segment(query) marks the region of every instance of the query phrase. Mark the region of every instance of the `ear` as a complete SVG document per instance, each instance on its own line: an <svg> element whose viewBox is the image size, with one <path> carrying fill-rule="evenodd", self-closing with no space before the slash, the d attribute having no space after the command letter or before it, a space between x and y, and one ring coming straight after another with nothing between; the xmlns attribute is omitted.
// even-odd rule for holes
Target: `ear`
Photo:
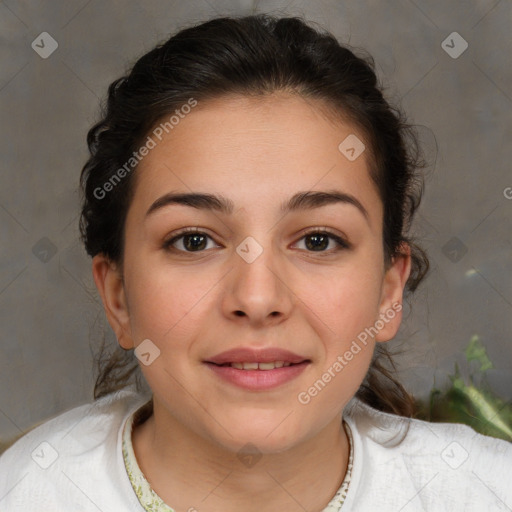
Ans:
<svg viewBox="0 0 512 512"><path fill-rule="evenodd" d="M112 262L103 254L99 254L94 257L92 261L92 271L94 280L102 300L107 318L110 325L114 331L117 338L118 342L123 349L128 350L134 347L130 326L130 318L127 303L124 284L122 275L116 264Z"/></svg>
<svg viewBox="0 0 512 512"><path fill-rule="evenodd" d="M375 337L375 341L380 342L385 342L391 340L396 334L402 321L402 314L403 292L411 270L411 250L408 244L403 243L399 253L393 257L390 265L385 274L382 289L378 322L385 324Z"/></svg>

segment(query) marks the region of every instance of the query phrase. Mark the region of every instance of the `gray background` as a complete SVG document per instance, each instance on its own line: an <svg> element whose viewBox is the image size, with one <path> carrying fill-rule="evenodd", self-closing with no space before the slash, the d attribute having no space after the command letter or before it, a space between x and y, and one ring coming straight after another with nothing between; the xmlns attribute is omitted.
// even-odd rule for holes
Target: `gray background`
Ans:
<svg viewBox="0 0 512 512"><path fill-rule="evenodd" d="M257 12L303 15L332 31L343 42L367 49L375 58L379 75L388 88L388 98L402 105L419 130L430 160L424 199L415 229L429 251L433 270L418 293L395 346L405 351L399 360L402 380L417 396L426 396L433 385L443 386L456 361L464 363L463 351L472 335L479 334L495 366L487 375L496 392L512 400L512 364L511 325L512 299L511 222L512 202L503 192L512 186L511 170L512 44L511 35L512 4L510 0L444 1L257 1L123 1L76 0L64 2L7 0L0 3L0 155L0 440L15 437L36 423L91 399L94 374L91 350L104 326L112 343L116 340L107 326L91 275L90 262L78 240L78 176L87 156L85 135L97 117L99 101L105 97L108 84L126 71L128 65L178 28L218 14L247 14ZM30 46L42 32L47 32L59 43L56 51L44 60ZM440 44L455 30L470 46L457 58L452 58Z"/></svg>

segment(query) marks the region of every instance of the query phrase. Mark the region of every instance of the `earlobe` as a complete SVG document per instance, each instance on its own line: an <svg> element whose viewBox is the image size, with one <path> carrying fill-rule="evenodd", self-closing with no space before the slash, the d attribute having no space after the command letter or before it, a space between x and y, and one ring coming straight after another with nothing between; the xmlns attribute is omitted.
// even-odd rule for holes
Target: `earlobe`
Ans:
<svg viewBox="0 0 512 512"><path fill-rule="evenodd" d="M121 273L115 263L111 262L105 255L99 254L94 257L92 261L92 272L95 283L102 300L108 322L114 331L117 338L118 342L123 349L128 350L134 347L133 341L131 336L129 311L128 310L124 285Z"/></svg>
<svg viewBox="0 0 512 512"><path fill-rule="evenodd" d="M386 271L382 288L381 301L379 312L379 319L383 325L375 337L375 341L380 342L385 342L391 340L396 334L402 321L402 314L403 292L411 271L411 253L409 245L403 244L399 254L393 257L390 267Z"/></svg>

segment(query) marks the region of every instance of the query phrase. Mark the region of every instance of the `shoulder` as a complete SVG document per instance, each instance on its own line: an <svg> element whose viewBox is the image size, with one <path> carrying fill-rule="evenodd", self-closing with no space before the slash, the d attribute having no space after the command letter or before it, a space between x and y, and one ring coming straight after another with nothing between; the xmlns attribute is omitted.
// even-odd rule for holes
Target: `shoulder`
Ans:
<svg viewBox="0 0 512 512"><path fill-rule="evenodd" d="M411 508L411 510L475 510L483 506L512 507L512 443L480 434L464 424L434 423L382 413L358 401L354 401L347 412L347 421L355 433L365 473L360 475L362 481L373 477L373 484L384 489L396 488L399 481L401 498L405 504L409 499L424 508Z"/></svg>
<svg viewBox="0 0 512 512"><path fill-rule="evenodd" d="M60 504L66 494L83 495L93 495L118 471L117 454L120 428L126 417L150 397L140 395L131 389L127 389L110 394L91 403L84 404L67 411L41 424L19 439L0 456L0 509L13 510L21 510L29 505L38 503L42 509Z"/></svg>

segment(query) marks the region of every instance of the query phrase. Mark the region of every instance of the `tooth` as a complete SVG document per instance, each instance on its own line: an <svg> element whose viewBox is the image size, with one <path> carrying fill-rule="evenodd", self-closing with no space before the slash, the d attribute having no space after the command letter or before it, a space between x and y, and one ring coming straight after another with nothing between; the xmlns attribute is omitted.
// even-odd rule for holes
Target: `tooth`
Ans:
<svg viewBox="0 0 512 512"><path fill-rule="evenodd" d="M231 367L242 370L271 370L276 368L287 367L291 365L291 362L277 361L273 361L271 362L260 363L256 362L238 362L228 363Z"/></svg>

